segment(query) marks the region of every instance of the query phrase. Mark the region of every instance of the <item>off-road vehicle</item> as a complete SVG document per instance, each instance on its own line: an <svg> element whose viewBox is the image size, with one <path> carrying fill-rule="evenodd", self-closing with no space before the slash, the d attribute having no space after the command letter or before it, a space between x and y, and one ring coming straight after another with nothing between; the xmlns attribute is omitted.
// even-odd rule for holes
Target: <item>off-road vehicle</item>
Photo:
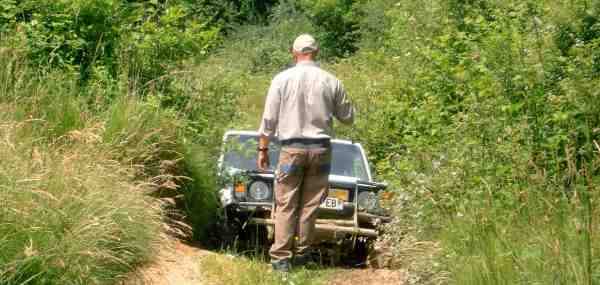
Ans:
<svg viewBox="0 0 600 285"><path fill-rule="evenodd" d="M386 184L374 182L364 150L360 144L346 140L333 139L331 143L332 147L332 156L328 195L319 208L318 217L316 224L317 242L320 246L322 255L331 257L332 262L342 261L361 262L365 260L370 242L378 236L377 226L390 220L380 205L380 197L386 188ZM276 167L280 148L276 139L271 139L269 148L270 170L266 172L259 172L256 165L258 133L247 131L229 131L224 136L223 151L219 161L219 175L223 187L219 191L219 197L222 208L222 217L219 227L224 244L240 240L254 245L267 247L273 240L273 211L275 207L273 190L276 182L273 171Z"/></svg>

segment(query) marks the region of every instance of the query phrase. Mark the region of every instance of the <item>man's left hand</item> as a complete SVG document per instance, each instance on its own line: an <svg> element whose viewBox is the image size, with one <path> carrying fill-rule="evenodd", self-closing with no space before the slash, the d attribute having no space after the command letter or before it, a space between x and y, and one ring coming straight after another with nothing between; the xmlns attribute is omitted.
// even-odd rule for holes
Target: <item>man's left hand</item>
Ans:
<svg viewBox="0 0 600 285"><path fill-rule="evenodd" d="M269 159L268 152L266 151L259 151L258 153L257 166L258 170L263 171L263 172L268 170L269 166Z"/></svg>

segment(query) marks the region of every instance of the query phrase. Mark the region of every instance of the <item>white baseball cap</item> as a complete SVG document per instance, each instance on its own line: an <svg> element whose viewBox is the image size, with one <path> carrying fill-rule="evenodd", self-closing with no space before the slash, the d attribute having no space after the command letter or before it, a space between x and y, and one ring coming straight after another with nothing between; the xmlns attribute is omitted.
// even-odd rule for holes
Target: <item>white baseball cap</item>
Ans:
<svg viewBox="0 0 600 285"><path fill-rule="evenodd" d="M305 54L318 51L318 44L315 39L311 35L307 34L302 34L296 38L293 44L293 50L299 53Z"/></svg>

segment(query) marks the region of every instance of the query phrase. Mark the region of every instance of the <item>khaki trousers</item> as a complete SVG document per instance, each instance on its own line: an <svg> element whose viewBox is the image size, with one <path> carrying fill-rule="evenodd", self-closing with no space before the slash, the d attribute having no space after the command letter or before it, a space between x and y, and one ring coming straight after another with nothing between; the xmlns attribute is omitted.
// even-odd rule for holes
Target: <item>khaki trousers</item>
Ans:
<svg viewBox="0 0 600 285"><path fill-rule="evenodd" d="M288 259L293 256L294 246L296 254L302 254L308 250L313 240L318 207L327 195L328 181L331 159L331 148L315 148L307 149L283 147L281 150L276 174L275 199L276 206L275 215L275 240L270 250L271 257L273 261Z"/></svg>

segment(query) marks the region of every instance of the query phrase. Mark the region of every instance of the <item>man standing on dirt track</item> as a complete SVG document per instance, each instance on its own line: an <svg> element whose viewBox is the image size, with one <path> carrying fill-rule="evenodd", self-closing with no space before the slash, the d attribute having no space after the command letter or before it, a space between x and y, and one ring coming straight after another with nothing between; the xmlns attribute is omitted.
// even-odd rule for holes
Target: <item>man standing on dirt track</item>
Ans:
<svg viewBox="0 0 600 285"><path fill-rule="evenodd" d="M310 35L304 34L296 38L291 49L296 65L280 73L273 79L267 95L264 112L259 130L260 136L258 151L258 168L264 171L269 167L268 146L270 137L277 136L281 144L281 149L276 174L275 197L276 201L275 220L275 240L270 250L271 264L275 270L286 272L290 270L292 264L302 266L309 260L311 243L314 235L317 210L321 202L326 198L331 159L331 146L330 141L334 116L342 123L351 124L354 119L354 110L340 81L333 75L321 69L315 61L319 49L316 40Z"/></svg>

